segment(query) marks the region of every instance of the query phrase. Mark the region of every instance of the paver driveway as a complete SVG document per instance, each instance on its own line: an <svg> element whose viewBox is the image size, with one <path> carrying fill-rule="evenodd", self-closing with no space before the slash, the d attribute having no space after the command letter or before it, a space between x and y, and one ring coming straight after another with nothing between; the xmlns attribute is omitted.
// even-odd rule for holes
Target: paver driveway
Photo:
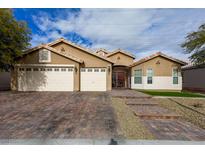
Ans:
<svg viewBox="0 0 205 154"><path fill-rule="evenodd" d="M114 112L110 104L110 98L108 93L104 92L39 92L13 93L9 92L0 93L0 139L43 138L96 138L106 138L117 137L117 130L116 132L117 124L115 118Z"/></svg>

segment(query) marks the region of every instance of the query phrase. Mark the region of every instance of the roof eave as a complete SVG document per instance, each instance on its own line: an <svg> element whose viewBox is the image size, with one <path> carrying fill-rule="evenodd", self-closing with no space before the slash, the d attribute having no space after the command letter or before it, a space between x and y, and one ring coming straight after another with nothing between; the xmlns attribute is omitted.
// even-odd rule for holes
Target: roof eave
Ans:
<svg viewBox="0 0 205 154"><path fill-rule="evenodd" d="M39 46L26 50L28 51L24 53L23 56L28 54L32 52L37 50L41 49L45 48L43 49L48 49L48 50L53 52L59 55L72 60L81 64L85 62L83 61L79 59L79 60L75 58L73 58L70 56L62 54L61 53L56 51L57 50L46 45L39 45Z"/></svg>
<svg viewBox="0 0 205 154"><path fill-rule="evenodd" d="M134 59L137 57L131 55L127 53L125 53L121 51L115 51L111 53L110 52L107 56L106 54L106 57L109 57L120 52L121 53Z"/></svg>
<svg viewBox="0 0 205 154"><path fill-rule="evenodd" d="M129 66L132 67L133 67L148 61L152 59L160 56L175 62L184 66L185 65L187 65L187 63L179 60L168 57L162 54L157 54L159 55L156 55L150 58L151 59L142 60L144 61L141 60L140 62L140 60L136 62L134 62L134 63Z"/></svg>
<svg viewBox="0 0 205 154"><path fill-rule="evenodd" d="M72 46L76 48L86 52L87 53L92 55L98 58L113 64L113 62L109 60L99 56L97 54L93 53L90 51L89 51L86 49L75 44L73 44L73 43L68 41L64 39L61 39L47 44L49 46L51 46L57 44L61 42L63 42Z"/></svg>

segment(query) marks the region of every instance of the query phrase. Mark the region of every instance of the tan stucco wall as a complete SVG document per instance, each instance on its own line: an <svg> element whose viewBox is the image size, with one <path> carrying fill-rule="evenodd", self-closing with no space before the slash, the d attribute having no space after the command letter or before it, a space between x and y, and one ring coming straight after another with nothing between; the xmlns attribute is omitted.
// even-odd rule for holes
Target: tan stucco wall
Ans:
<svg viewBox="0 0 205 154"><path fill-rule="evenodd" d="M124 54L120 53L115 53L117 54L114 54L108 57L110 60L114 62L114 65L123 65L128 66L132 64L133 62L133 58L130 57Z"/></svg>
<svg viewBox="0 0 205 154"><path fill-rule="evenodd" d="M181 68L181 65L177 63L162 57L158 57L154 58L148 61L133 67L132 67L131 71L132 69L132 77L134 74L134 70L138 69L142 69L143 73L143 76L146 76L146 72L148 68L152 68L154 73L154 76L172 76L172 71L173 67L177 67ZM161 64L156 64L158 62Z"/></svg>
<svg viewBox="0 0 205 154"><path fill-rule="evenodd" d="M106 61L94 56L84 52L79 49L73 47L63 43L59 43L58 45L52 46L58 50L59 50L63 47L68 54L70 54L84 61L84 63L82 66L78 63L72 60L66 58L55 53L51 52L51 62L45 64L74 64L78 71L76 72L74 72L74 89L75 91L79 91L80 89L80 67L102 67L106 68L110 67L111 69L111 71L109 73L107 70L107 90L111 90L112 89L112 64ZM20 64L42 64L44 63L39 63L39 54L38 50L27 55L20 59L19 60L17 63ZM15 90L17 85L17 73L13 73L12 78L13 82L12 83L13 90Z"/></svg>
<svg viewBox="0 0 205 154"><path fill-rule="evenodd" d="M72 55L84 61L84 66L82 67L101 67L108 68L108 67L112 68L112 64L111 63L101 59L95 56L85 52L86 51L83 51L74 47L68 45L64 43L58 43L58 44L51 46L54 48L60 51L61 51L61 48L64 48L67 53ZM112 88L112 70L109 74L109 72L107 72L107 90L111 90Z"/></svg>
<svg viewBox="0 0 205 154"><path fill-rule="evenodd" d="M79 82L80 77L79 72L80 68L79 63L76 62L72 60L66 58L55 53L51 52L51 62L49 63L40 63L39 60L39 50L37 50L21 58L17 63L20 64L66 64L75 65L78 71L76 72L74 72L74 89L75 91L79 91L80 87ZM16 90L17 86L17 72L18 71L14 70L11 75L12 75L12 80L11 84L12 90Z"/></svg>

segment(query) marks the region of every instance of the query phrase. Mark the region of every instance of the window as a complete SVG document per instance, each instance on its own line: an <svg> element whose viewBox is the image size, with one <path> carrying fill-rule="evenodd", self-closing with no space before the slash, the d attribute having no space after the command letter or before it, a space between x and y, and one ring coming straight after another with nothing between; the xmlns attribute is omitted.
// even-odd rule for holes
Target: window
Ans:
<svg viewBox="0 0 205 154"><path fill-rule="evenodd" d="M24 71L24 68L19 68L19 71Z"/></svg>
<svg viewBox="0 0 205 154"><path fill-rule="evenodd" d="M54 71L59 71L59 68L55 68Z"/></svg>
<svg viewBox="0 0 205 154"><path fill-rule="evenodd" d="M48 68L45 70L49 71L52 71L52 68Z"/></svg>
<svg viewBox="0 0 205 154"><path fill-rule="evenodd" d="M68 68L68 72L72 72L73 70L73 68Z"/></svg>
<svg viewBox="0 0 205 154"><path fill-rule="evenodd" d="M177 68L173 68L173 73L172 71L173 75L172 74L173 77L173 84L178 84L178 77L179 73Z"/></svg>
<svg viewBox="0 0 205 154"><path fill-rule="evenodd" d="M41 68L40 71L45 71L45 68Z"/></svg>
<svg viewBox="0 0 205 154"><path fill-rule="evenodd" d="M26 68L26 71L31 71L31 68Z"/></svg>
<svg viewBox="0 0 205 154"><path fill-rule="evenodd" d="M51 60L51 55L49 50L43 49L44 50L40 50L39 53L39 62L50 62Z"/></svg>
<svg viewBox="0 0 205 154"><path fill-rule="evenodd" d="M87 70L85 68L81 68L81 72L85 72Z"/></svg>
<svg viewBox="0 0 205 154"><path fill-rule="evenodd" d="M101 72L105 72L105 69L101 69Z"/></svg>
<svg viewBox="0 0 205 154"><path fill-rule="evenodd" d="M88 68L88 72L92 72L92 71L91 67L89 70Z"/></svg>
<svg viewBox="0 0 205 154"><path fill-rule="evenodd" d="M65 72L66 70L66 68L61 68L61 71Z"/></svg>
<svg viewBox="0 0 205 154"><path fill-rule="evenodd" d="M94 69L94 72L99 72L99 69Z"/></svg>
<svg viewBox="0 0 205 154"><path fill-rule="evenodd" d="M153 71L150 67L148 70L147 68L147 84L152 84L153 82Z"/></svg>
<svg viewBox="0 0 205 154"><path fill-rule="evenodd" d="M40 69L36 68L33 68L33 71L38 71Z"/></svg>
<svg viewBox="0 0 205 154"><path fill-rule="evenodd" d="M137 69L139 70L135 70L134 73L134 83L137 84L142 84L142 69Z"/></svg>

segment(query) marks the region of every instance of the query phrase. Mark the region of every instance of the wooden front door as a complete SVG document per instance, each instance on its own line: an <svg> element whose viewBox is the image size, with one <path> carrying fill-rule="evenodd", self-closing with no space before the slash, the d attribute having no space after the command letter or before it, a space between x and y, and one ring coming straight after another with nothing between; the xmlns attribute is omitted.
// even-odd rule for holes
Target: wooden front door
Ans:
<svg viewBox="0 0 205 154"><path fill-rule="evenodd" d="M112 86L115 88L125 88L125 82L126 76L125 72L113 72L113 74L112 79L113 77L112 82Z"/></svg>

